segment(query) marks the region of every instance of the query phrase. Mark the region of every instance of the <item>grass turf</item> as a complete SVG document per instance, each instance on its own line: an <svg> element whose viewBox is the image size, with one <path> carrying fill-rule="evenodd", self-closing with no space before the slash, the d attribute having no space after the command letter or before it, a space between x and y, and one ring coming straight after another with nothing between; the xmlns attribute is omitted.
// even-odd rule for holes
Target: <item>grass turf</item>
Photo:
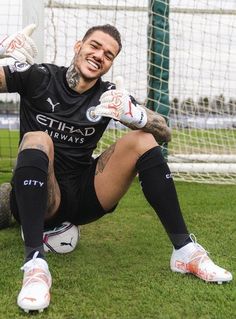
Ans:
<svg viewBox="0 0 236 319"><path fill-rule="evenodd" d="M23 261L23 248L19 233L19 228L15 223L11 228L0 231L0 256L1 264L0 289L1 293L0 306L0 319L14 319L32 317L51 319L149 319L174 319L183 318L220 319L224 318L229 319L236 317L236 282L224 285L207 284L190 275L173 274L169 268L169 261L171 253L171 246L163 229L153 211L145 201L141 192L137 181L135 181L128 193L121 202L116 212L92 224L82 227L82 237L78 247L73 253L66 255L60 255L48 254L48 260L53 278L52 297L50 308L41 314L24 314L16 305L16 297L22 281L22 274L19 269ZM235 198L236 186L190 184L186 183L176 183L180 201L189 229L197 235L200 243L210 251L214 261L236 274L236 247ZM17 149L18 132L1 131L0 140L0 182L8 181L11 175L10 170L14 163Z"/></svg>
<svg viewBox="0 0 236 319"><path fill-rule="evenodd" d="M27 315L16 306L16 296L21 285L22 275L19 269L23 261L23 247L19 233L19 227L15 224L10 228L0 231L0 256L1 264L0 289L1 293L0 306L0 319L18 319L30 317L50 319L175 319L181 318L202 319L232 319L236 317L236 285L234 280L228 284L219 285L206 283L191 275L184 275L172 273L169 268L169 261L172 249L168 239L154 212L145 201L136 180L127 194L120 203L115 213L106 216L100 220L81 228L81 239L77 248L74 252L67 255L48 254L47 257L53 278L51 306L41 314L35 314ZM236 201L235 197L236 186L191 184L190 183L176 183L180 201L189 230L196 234L199 241L210 253L215 262L236 274L236 234L235 211Z"/></svg>

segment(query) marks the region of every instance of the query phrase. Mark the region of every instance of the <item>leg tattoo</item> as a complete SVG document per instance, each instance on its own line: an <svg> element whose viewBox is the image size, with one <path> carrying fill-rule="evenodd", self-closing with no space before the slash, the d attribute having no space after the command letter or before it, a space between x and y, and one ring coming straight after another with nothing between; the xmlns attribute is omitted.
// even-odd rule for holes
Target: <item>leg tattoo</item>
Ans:
<svg viewBox="0 0 236 319"><path fill-rule="evenodd" d="M115 149L116 143L112 145L111 145L107 150L103 152L99 158L97 165L96 171L95 174L96 176L98 173L102 173L105 167L113 153L114 153Z"/></svg>

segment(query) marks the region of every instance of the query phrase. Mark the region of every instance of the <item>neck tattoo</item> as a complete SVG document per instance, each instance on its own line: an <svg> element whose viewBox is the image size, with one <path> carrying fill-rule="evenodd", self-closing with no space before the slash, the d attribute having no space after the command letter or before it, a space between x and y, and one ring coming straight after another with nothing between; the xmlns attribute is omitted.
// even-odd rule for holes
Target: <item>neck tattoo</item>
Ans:
<svg viewBox="0 0 236 319"><path fill-rule="evenodd" d="M74 59L73 59L71 64L66 73L66 79L68 84L70 88L74 89L76 87L80 80L80 76L74 65Z"/></svg>

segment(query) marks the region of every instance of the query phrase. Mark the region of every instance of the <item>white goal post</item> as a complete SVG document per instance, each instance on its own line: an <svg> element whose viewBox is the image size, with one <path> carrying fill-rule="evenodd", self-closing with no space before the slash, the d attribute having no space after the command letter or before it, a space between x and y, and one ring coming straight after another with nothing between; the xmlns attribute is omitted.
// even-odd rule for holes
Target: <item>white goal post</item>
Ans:
<svg viewBox="0 0 236 319"><path fill-rule="evenodd" d="M150 53L158 55L160 74L156 76L158 81L162 81L162 74L168 73L168 94L170 110L167 120L172 129L172 140L168 146L168 162L176 180L215 183L235 184L236 180L236 67L235 59L236 45L236 12L234 2L221 0L214 1L182 0L66 0L39 0L35 1L25 0L18 1L10 0L5 5L8 9L4 14L9 16L8 20L2 20L0 15L0 25L3 23L13 25L4 32L13 32L29 22L38 24L38 28L34 38L38 44L40 51L38 62L44 61L61 65L69 65L73 56L73 46L76 40L81 39L86 30L93 25L108 23L114 24L122 34L123 48L110 72L105 76L105 80L112 80L118 75L123 75L127 84L126 88L141 103L148 103L148 66ZM163 19L168 26L169 43L163 44L161 38L148 39L148 28L160 28L152 23L151 16ZM127 131L123 126L113 123L106 132L98 149L99 153ZM152 53L148 44L150 40L155 41L158 47L167 49L168 57L163 49ZM169 7L162 16L157 12L152 11L153 4ZM10 19L10 15L17 15L16 10L10 9L18 5L20 20L13 26L15 20ZM170 59L168 68L162 63L165 58Z"/></svg>

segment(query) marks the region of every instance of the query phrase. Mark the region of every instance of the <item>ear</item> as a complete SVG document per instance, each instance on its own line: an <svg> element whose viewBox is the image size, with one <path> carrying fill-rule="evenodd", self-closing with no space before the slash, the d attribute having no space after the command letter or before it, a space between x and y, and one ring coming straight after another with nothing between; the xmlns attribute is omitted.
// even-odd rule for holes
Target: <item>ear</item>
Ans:
<svg viewBox="0 0 236 319"><path fill-rule="evenodd" d="M82 41L77 41L74 46L74 52L77 53L79 52L77 51L79 51L82 44Z"/></svg>

